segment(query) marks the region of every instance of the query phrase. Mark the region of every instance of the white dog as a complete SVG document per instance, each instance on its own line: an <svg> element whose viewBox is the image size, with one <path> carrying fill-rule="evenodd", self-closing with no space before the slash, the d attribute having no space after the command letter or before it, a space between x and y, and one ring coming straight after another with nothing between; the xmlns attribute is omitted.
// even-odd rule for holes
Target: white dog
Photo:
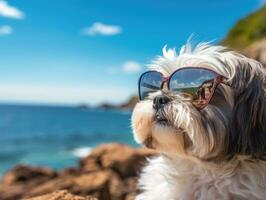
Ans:
<svg viewBox="0 0 266 200"><path fill-rule="evenodd" d="M163 48L163 56L157 58L149 66L149 70L156 73L149 75L152 79L160 79L158 90L155 85L136 106L132 116L132 124L135 141L160 152L160 156L149 160L147 166L143 169L139 181L140 194L135 199L140 200L212 200L223 199L228 200L243 199L250 200L257 199L266 200L266 71L260 63L220 46L212 46L208 43L201 43L194 48L188 43L182 47L178 54L172 49ZM198 91L193 93L198 99L194 100L179 87L182 92L175 92L174 88L176 83L182 79L192 80L193 74L185 77L180 73L172 80L173 74L177 69L205 69L223 78L215 88L210 87L212 93L206 93L206 87L204 99L213 96L207 101L203 102L205 106L199 107L201 98ZM170 78L173 83L166 85ZM192 73L186 70L187 75ZM157 83L150 81L152 85Z"/></svg>

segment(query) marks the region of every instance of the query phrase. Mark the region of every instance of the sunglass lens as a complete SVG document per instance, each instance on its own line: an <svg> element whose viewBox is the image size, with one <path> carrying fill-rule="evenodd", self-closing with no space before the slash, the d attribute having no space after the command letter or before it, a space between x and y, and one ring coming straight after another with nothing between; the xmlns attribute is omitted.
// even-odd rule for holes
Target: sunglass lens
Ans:
<svg viewBox="0 0 266 200"><path fill-rule="evenodd" d="M172 91L182 94L183 96L191 98L193 100L193 104L197 107L202 107L208 103L213 93L214 85L214 81L217 75L213 72L209 70L205 69L192 69L194 68L188 69L189 68L185 69L182 69L174 73L171 78L169 84L169 89Z"/></svg>
<svg viewBox="0 0 266 200"><path fill-rule="evenodd" d="M140 100L142 100L150 94L150 93L155 92L161 89L162 81L163 80L162 75L161 73L154 71L150 71L143 74L142 75L139 80L139 96Z"/></svg>

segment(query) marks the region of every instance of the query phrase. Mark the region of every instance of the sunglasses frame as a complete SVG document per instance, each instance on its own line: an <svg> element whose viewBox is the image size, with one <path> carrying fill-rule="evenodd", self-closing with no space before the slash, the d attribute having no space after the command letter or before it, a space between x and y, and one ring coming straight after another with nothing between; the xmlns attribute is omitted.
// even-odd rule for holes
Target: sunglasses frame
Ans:
<svg viewBox="0 0 266 200"><path fill-rule="evenodd" d="M210 69L206 67L197 67L190 66L186 67L183 67L178 69L173 72L170 76L166 77L160 72L155 70L145 71L147 72L142 73L138 81L138 89L139 99L142 100L141 98L140 89L141 85L140 84L142 77L146 74L151 72L155 72L161 74L163 80L160 86L160 89L161 91L165 83L167 84L167 88L170 92L171 91L169 86L172 76L177 72L186 69L201 69L209 71L215 74L216 76L214 80L213 92L212 90L211 95L211 96L206 102L206 103L200 106L195 106L197 105L193 104L196 108L200 110L206 107L210 102L215 92L218 85L222 83L228 86L230 86L230 85L224 81L228 79L222 75L219 74L213 70Z"/></svg>

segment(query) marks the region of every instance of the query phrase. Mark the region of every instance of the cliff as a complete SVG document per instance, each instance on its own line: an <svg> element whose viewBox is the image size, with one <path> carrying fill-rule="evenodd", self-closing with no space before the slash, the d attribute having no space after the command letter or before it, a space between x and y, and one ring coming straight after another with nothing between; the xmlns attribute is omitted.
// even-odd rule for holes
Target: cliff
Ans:
<svg viewBox="0 0 266 200"><path fill-rule="evenodd" d="M235 25L229 32L228 34L221 43L223 45L228 46L234 49L241 50L258 41L266 37L266 4L265 6L247 16L239 20Z"/></svg>

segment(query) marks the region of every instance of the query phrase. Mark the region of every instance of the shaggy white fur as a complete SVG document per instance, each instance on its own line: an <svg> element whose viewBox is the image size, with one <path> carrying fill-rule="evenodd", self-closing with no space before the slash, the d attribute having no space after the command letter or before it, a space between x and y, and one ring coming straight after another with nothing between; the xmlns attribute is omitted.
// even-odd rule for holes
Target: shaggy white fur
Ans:
<svg viewBox="0 0 266 200"><path fill-rule="evenodd" d="M266 199L266 164L265 160L266 149L266 71L260 63L235 52L227 51L225 47L219 46L212 46L207 43L201 43L194 48L189 44L184 45L178 55L174 49L163 49L163 56L157 58L149 65L149 69L156 70L168 77L177 69L188 66L193 67L203 67L208 68L226 77L231 87L222 84L218 87L210 104L202 110L196 109L191 102L185 101L182 96L163 90L152 94L146 99L137 104L132 115L132 124L135 141L154 149L161 153L159 157L150 159L140 175L139 186L141 192L135 200L205 200L222 199L226 200L245 199ZM163 117L168 120L168 125L162 125L155 120L155 115L159 113L153 107L153 99L159 95L167 95L172 99L163 109Z"/></svg>
<svg viewBox="0 0 266 200"><path fill-rule="evenodd" d="M258 199L262 200L266 199L266 163L263 161L254 162L243 159L240 158L228 163L221 163L219 165L203 162L194 158L170 158L165 156L161 156L156 158L149 160L149 164L144 168L139 181L140 190L141 188L144 192L137 196L136 200L215 200L249 200Z"/></svg>

